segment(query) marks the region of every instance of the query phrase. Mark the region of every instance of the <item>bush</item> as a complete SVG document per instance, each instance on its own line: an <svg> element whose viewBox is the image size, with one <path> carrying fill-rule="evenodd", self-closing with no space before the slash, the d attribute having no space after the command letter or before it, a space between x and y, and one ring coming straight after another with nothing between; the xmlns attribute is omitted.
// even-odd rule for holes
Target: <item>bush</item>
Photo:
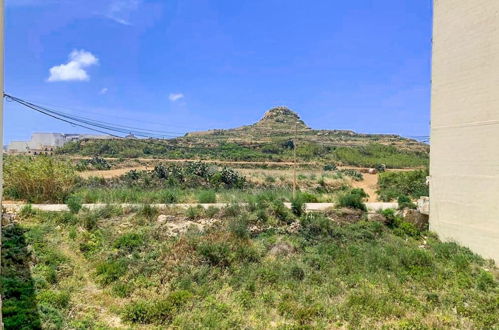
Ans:
<svg viewBox="0 0 499 330"><path fill-rule="evenodd" d="M362 210L363 211L367 211L367 207L364 203L364 199L368 196L364 191L363 189L352 189L352 190L339 196L338 205L340 207L344 207Z"/></svg>
<svg viewBox="0 0 499 330"><path fill-rule="evenodd" d="M307 238L312 239L317 238L323 236L329 236L333 235L334 229L332 221L323 215L315 213L310 213L301 218L301 227L302 225L301 231Z"/></svg>
<svg viewBox="0 0 499 330"><path fill-rule="evenodd" d="M229 231L236 237L241 239L245 239L249 238L250 234L249 230L248 229L248 220L241 216L236 219L230 222L229 225Z"/></svg>
<svg viewBox="0 0 499 330"><path fill-rule="evenodd" d="M122 260L118 260L112 261L103 262L97 265L96 270L96 274L99 282L105 285L110 284L120 279L126 272L128 267L126 263Z"/></svg>
<svg viewBox="0 0 499 330"><path fill-rule="evenodd" d="M5 195L14 199L23 199L33 203L56 202L63 202L72 190L76 182L77 177L73 168L68 162L64 162L47 156L39 156L35 157L6 157L4 167L5 179L4 183Z"/></svg>
<svg viewBox="0 0 499 330"><path fill-rule="evenodd" d="M199 206L194 207L190 206L186 211L186 217L191 220L194 220L200 218L202 215L204 210L203 207Z"/></svg>
<svg viewBox="0 0 499 330"><path fill-rule="evenodd" d="M291 200L291 209L294 214L299 217L303 215L305 212L305 202L303 197L299 194L297 194L297 196Z"/></svg>
<svg viewBox="0 0 499 330"><path fill-rule="evenodd" d="M216 203L216 195L214 191L210 190L206 190L200 192L197 197L199 203Z"/></svg>
<svg viewBox="0 0 499 330"><path fill-rule="evenodd" d="M171 293L167 298L158 300L139 300L126 305L122 314L124 320L135 323L146 324L167 324L171 322L175 314L192 299L192 295L189 291L179 290Z"/></svg>
<svg viewBox="0 0 499 330"><path fill-rule="evenodd" d="M333 171L337 170L337 166L334 164L326 164L325 166L324 164L323 170L326 171Z"/></svg>
<svg viewBox="0 0 499 330"><path fill-rule="evenodd" d="M379 188L378 192L380 199L387 202L396 199L401 196L405 196L416 199L420 198L422 196L429 196L429 188L426 184L426 178L429 174L428 170L415 170L417 171L401 172L392 172L380 173L378 182Z"/></svg>
<svg viewBox="0 0 499 330"><path fill-rule="evenodd" d="M82 201L81 197L75 196L71 196L66 199L66 204L68 207L71 213L76 214L81 210L82 206Z"/></svg>
<svg viewBox="0 0 499 330"><path fill-rule="evenodd" d="M159 213L158 209L148 204L146 204L141 207L137 214L149 220L152 220L157 217Z"/></svg>
<svg viewBox="0 0 499 330"><path fill-rule="evenodd" d="M351 169L342 169L344 170L340 170L339 173L350 177L355 181L362 181L363 179L363 175L359 171Z"/></svg>
<svg viewBox="0 0 499 330"><path fill-rule="evenodd" d="M170 204L178 202L178 194L176 191L172 191L168 190L167 191L163 191L161 195L162 202L166 204Z"/></svg>
<svg viewBox="0 0 499 330"><path fill-rule="evenodd" d="M397 200L399 208L400 209L408 208L411 209L416 209L417 207L408 196L399 196Z"/></svg>
<svg viewBox="0 0 499 330"><path fill-rule="evenodd" d="M130 252L139 247L143 244L143 237L140 235L136 233L126 233L121 236L117 239L115 241L113 245L115 248L129 252Z"/></svg>

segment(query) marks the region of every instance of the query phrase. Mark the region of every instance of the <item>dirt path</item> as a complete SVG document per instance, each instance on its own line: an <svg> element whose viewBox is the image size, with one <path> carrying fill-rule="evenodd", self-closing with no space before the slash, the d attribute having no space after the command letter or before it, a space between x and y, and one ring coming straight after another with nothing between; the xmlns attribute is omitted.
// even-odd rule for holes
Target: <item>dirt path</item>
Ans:
<svg viewBox="0 0 499 330"><path fill-rule="evenodd" d="M362 181L353 181L352 179L352 186L355 188L362 188L369 195L368 202L377 202L378 200L378 196L376 192L377 188L378 179L378 175L376 174L371 174L365 173L363 174L364 180Z"/></svg>
<svg viewBox="0 0 499 330"><path fill-rule="evenodd" d="M108 327L113 329L118 328L125 328L119 316L109 311L108 307L113 305L113 301L110 301L109 295L105 294L101 288L99 288L89 275L94 271L88 267L88 262L84 258L75 252L71 247L64 243L60 244L60 250L70 259L75 266L75 272L81 276L82 286L77 293L75 292L74 300L76 304L70 314L73 313L84 312L86 315L89 309L94 315L98 315L99 321L105 323ZM84 305L77 304L80 301L85 301Z"/></svg>

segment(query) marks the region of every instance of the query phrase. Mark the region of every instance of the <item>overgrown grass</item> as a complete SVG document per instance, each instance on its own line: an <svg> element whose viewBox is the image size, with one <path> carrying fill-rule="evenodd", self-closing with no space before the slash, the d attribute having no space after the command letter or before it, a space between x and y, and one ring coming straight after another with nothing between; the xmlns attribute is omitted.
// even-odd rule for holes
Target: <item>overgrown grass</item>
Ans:
<svg viewBox="0 0 499 330"><path fill-rule="evenodd" d="M359 166L376 167L381 164L383 164L388 168L405 168L425 166L429 165L429 157L427 153L421 152L404 151L400 150L395 147L378 144L370 144L363 147L339 147L334 152L334 157L339 161L345 164Z"/></svg>
<svg viewBox="0 0 499 330"><path fill-rule="evenodd" d="M50 202L63 202L73 188L77 178L73 167L67 162L62 161L46 156L29 157L15 156L6 157L4 168L4 190L6 198L19 199L23 199L33 203Z"/></svg>
<svg viewBox="0 0 499 330"><path fill-rule="evenodd" d="M380 173L378 181L379 189L378 191L379 197L382 201L389 201L400 198L401 196L410 197L416 200L422 196L429 196L429 188L426 183L426 179L429 174L428 170L415 170L417 171L397 172L390 172Z"/></svg>
<svg viewBox="0 0 499 330"><path fill-rule="evenodd" d="M222 222L204 231L193 229L178 237L170 237L164 224L137 220L151 214L153 210L137 210L134 214L109 208L101 212L59 213L26 212L19 230L3 237L23 237L33 256L32 277L33 287L27 297L36 295L40 309L28 304L34 300L19 300L17 295L4 293L4 312L6 325L22 318L25 325L37 324L37 317L45 328L121 328L141 326L188 329L199 328L422 328L494 328L499 322L499 285L496 268L489 262L454 243L443 243L433 234L404 226L404 221L392 212L386 216L393 217L387 226L377 222L361 222L345 225L336 223L321 214L309 214L298 217L282 207L281 197L270 194L255 195L248 208L232 205L221 211ZM3 290L8 277L16 278L17 250L11 248L10 238L4 247ZM97 220L93 226L87 227L84 220L89 215ZM204 217L206 211L199 209L197 217ZM290 230L299 220L300 226ZM173 212L174 217L183 216ZM113 323L116 318L122 323Z"/></svg>

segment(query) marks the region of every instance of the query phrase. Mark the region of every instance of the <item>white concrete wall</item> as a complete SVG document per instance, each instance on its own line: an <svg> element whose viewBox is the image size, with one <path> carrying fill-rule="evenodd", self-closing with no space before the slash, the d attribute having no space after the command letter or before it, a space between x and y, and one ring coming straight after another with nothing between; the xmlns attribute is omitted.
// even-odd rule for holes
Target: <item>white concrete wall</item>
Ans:
<svg viewBox="0 0 499 330"><path fill-rule="evenodd" d="M28 143L23 141L12 141L7 147L7 151L10 152L26 152L28 148Z"/></svg>
<svg viewBox="0 0 499 330"><path fill-rule="evenodd" d="M482 255L499 261L499 0L434 0L433 64L432 83L432 118L430 163L430 229L437 232L442 239L456 241Z"/></svg>

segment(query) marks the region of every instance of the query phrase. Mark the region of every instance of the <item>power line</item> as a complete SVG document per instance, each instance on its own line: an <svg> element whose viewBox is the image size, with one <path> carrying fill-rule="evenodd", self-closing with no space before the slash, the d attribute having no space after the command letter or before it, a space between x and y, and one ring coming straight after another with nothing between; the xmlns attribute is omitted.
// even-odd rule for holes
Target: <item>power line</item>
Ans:
<svg viewBox="0 0 499 330"><path fill-rule="evenodd" d="M156 138L175 137L185 133L175 132L159 131L134 127L119 125L91 119L85 117L72 115L37 105L30 102L8 94L4 94L7 100L15 102L35 111L67 123L101 133L107 134L116 137L122 137L109 132L125 134L132 134L139 137L150 138Z"/></svg>

